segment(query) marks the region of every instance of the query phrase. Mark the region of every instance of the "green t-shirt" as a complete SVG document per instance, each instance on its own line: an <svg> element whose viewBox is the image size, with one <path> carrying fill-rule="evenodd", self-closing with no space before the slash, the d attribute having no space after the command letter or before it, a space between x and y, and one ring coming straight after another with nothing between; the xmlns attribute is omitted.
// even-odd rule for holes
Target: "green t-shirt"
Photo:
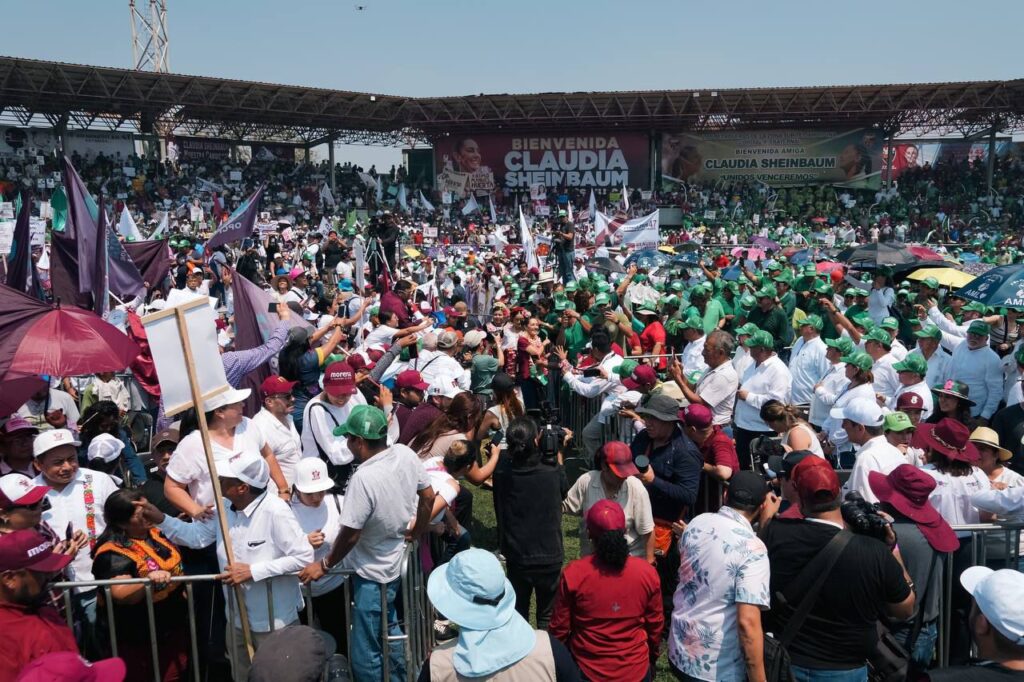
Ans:
<svg viewBox="0 0 1024 682"><path fill-rule="evenodd" d="M496 358L489 355L478 354L473 356L470 371L471 385L470 389L472 393L481 393L487 395L492 395L493 393L490 387L493 379L499 369L499 365Z"/></svg>

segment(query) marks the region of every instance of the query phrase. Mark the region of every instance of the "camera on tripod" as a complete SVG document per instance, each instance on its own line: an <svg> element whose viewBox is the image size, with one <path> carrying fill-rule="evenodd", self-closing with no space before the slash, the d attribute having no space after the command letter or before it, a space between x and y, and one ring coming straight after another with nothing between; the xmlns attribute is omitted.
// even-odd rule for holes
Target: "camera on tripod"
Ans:
<svg viewBox="0 0 1024 682"><path fill-rule="evenodd" d="M547 464L558 464L558 454L562 447L566 434L565 430L560 426L560 410L549 401L541 401L541 425L539 446L541 454L541 461Z"/></svg>

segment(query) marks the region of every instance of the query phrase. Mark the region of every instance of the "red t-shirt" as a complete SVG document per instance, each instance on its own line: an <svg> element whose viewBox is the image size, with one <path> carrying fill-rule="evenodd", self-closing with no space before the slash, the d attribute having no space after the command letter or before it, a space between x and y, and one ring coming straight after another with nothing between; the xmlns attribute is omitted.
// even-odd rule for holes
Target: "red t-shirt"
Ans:
<svg viewBox="0 0 1024 682"><path fill-rule="evenodd" d="M641 347L644 353L648 354L652 353L655 346L660 343L662 347L661 351L662 355L668 351L665 347L667 337L665 327L659 322L653 322L644 329L640 336ZM658 360L657 367L663 371L666 366L666 357L662 357Z"/></svg>
<svg viewBox="0 0 1024 682"><path fill-rule="evenodd" d="M721 427L716 425L713 429L712 433L699 448L704 458L705 463L729 467L734 471L738 471L740 467L734 441L722 431Z"/></svg>
<svg viewBox="0 0 1024 682"><path fill-rule="evenodd" d="M34 610L8 603L0 603L0 631L3 635L0 639L0 680L14 680L23 667L32 661L48 653L70 651L78 654L78 648L72 632L56 610L49 606Z"/></svg>
<svg viewBox="0 0 1024 682"><path fill-rule="evenodd" d="M660 593L660 581L656 570L644 560L630 556L621 573L614 573L598 564L594 555L571 562L563 571L549 628L551 634L567 645L584 675L590 680L641 680L647 673L651 662L658 652L664 623L664 616Z"/></svg>

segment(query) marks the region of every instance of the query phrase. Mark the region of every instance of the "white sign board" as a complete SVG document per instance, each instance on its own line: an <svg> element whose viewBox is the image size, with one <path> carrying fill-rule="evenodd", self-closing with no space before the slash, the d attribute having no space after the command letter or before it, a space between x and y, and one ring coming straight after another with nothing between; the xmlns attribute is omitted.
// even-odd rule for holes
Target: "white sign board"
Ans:
<svg viewBox="0 0 1024 682"><path fill-rule="evenodd" d="M237 170L233 170L229 172L229 180L232 182L240 182L242 179L242 172Z"/></svg>
<svg viewBox="0 0 1024 682"><path fill-rule="evenodd" d="M142 319L158 374L165 414L170 417L192 407L193 403L188 370L182 337L186 332L191 348L193 363L192 371L198 380L201 397L205 401L229 389L217 341L217 330L215 324L215 313L204 297L147 316ZM180 334L177 310L184 312L183 327Z"/></svg>

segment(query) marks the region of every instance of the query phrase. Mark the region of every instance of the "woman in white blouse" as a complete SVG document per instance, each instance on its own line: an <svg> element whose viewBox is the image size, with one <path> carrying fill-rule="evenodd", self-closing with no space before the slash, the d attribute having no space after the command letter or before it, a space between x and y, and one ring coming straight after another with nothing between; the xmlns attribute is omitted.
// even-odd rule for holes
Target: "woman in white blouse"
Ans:
<svg viewBox="0 0 1024 682"><path fill-rule="evenodd" d="M846 363L845 370L849 383L844 391L837 396L829 416L825 421L822 428L832 446L832 453L838 460L841 468L851 468L853 463L853 448L842 425L842 417L831 417L852 401L860 399L874 400L876 398L873 386L874 377L871 371L873 361L869 355L861 351L856 351L850 355L843 356L842 361Z"/></svg>
<svg viewBox="0 0 1024 682"><path fill-rule="evenodd" d="M329 492L334 484L328 474L326 463L318 458L304 458L297 463L296 472L295 491L290 501L291 509L314 551L314 561L320 561L330 553L332 546L341 529L341 513L344 497ZM338 573L330 573L310 584L313 613L318 627L332 636L338 644L336 651L345 651L347 647L344 596L343 584L346 576ZM303 611L300 615L302 621L308 625L308 611Z"/></svg>

